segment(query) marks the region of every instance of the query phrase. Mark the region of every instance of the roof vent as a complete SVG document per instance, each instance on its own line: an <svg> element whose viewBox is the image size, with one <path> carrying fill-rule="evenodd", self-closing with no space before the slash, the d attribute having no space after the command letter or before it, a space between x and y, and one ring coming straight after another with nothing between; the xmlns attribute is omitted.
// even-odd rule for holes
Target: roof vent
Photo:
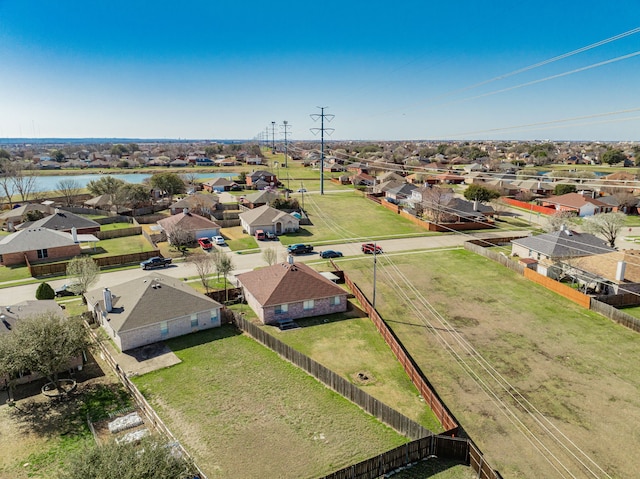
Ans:
<svg viewBox="0 0 640 479"><path fill-rule="evenodd" d="M564 230L564 231L567 236L573 236L573 234L571 230L567 229Z"/></svg>

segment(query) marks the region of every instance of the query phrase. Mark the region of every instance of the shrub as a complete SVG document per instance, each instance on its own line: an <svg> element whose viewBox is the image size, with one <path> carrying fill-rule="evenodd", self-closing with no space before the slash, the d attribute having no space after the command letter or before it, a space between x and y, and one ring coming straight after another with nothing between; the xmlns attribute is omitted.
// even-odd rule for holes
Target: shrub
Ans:
<svg viewBox="0 0 640 479"><path fill-rule="evenodd" d="M36 300L47 300L55 298L55 293L52 287L48 283L44 282L37 287L36 293Z"/></svg>

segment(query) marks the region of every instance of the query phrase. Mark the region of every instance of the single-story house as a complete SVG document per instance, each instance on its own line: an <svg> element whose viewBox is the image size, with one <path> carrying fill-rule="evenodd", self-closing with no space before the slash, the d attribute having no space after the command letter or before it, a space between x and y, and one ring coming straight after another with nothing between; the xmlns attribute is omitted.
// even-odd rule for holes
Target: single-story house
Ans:
<svg viewBox="0 0 640 479"><path fill-rule="evenodd" d="M39 227L41 228L27 228L8 235L0 240L0 265L8 266L25 263L25 256L31 264L40 261L55 259L66 259L74 257L81 253L80 243L70 233Z"/></svg>
<svg viewBox="0 0 640 479"><path fill-rule="evenodd" d="M282 320L292 320L307 317L343 312L347 310L347 291L334 283L303 263L295 263L291 261L277 264L268 267L237 275L238 282L244 291L244 296L248 304L264 324L276 324Z"/></svg>
<svg viewBox="0 0 640 479"><path fill-rule="evenodd" d="M20 224L23 223L25 214L31 211L38 211L45 215L49 215L53 213L53 208L49 205L34 203L26 203L0 214L0 225L6 225L8 231L14 231L15 227Z"/></svg>
<svg viewBox="0 0 640 479"><path fill-rule="evenodd" d="M185 231L190 233L193 241L201 237L210 237L219 235L220 227L218 224L209 219L194 213L186 211L165 218L157 222L165 233L170 242L172 231L176 230Z"/></svg>
<svg viewBox="0 0 640 479"><path fill-rule="evenodd" d="M280 192L275 190L263 190L247 195L241 200L242 205L248 208L256 208L265 205L269 205L275 200L281 198Z"/></svg>
<svg viewBox="0 0 640 479"><path fill-rule="evenodd" d="M25 222L16 229L37 228L45 228L53 230L71 233L73 229L79 234L93 234L100 231L100 224L92 220L61 209L55 209L53 214L33 222Z"/></svg>
<svg viewBox="0 0 640 479"><path fill-rule="evenodd" d="M104 194L91 198L83 203L85 206L96 209L104 210L108 211L113 205L113 198L111 194Z"/></svg>
<svg viewBox="0 0 640 479"><path fill-rule="evenodd" d="M252 236L256 230L261 229L265 232L271 232L277 235L289 232L296 232L299 228L299 219L293 215L266 205L255 208L240 214L239 217L243 230Z"/></svg>
<svg viewBox="0 0 640 479"><path fill-rule="evenodd" d="M554 208L559 211L566 211L575 212L578 216L582 217L594 215L600 213L611 212L612 207L596 199L584 196L576 192L557 196L553 196L540 201L540 205L547 207Z"/></svg>
<svg viewBox="0 0 640 479"><path fill-rule="evenodd" d="M219 193L225 191L230 191L232 187L237 186L237 183L227 178L222 177L213 179L203 182L202 186L205 191L211 192L215 192Z"/></svg>
<svg viewBox="0 0 640 479"><path fill-rule="evenodd" d="M12 329L23 319L47 314L52 314L65 319L65 313L55 300L28 300L21 302L5 306L0 304L0 334L11 334ZM42 377L37 373L21 373L17 379L15 384L25 384ZM83 364L83 357L80 355L70 361L65 370L70 369L81 369ZM10 378L0 376L0 381L3 383Z"/></svg>
<svg viewBox="0 0 640 479"><path fill-rule="evenodd" d="M599 294L620 294L627 293L640 294L640 250L624 250L578 258L572 261L567 272L572 275L579 281Z"/></svg>
<svg viewBox="0 0 640 479"><path fill-rule="evenodd" d="M88 308L93 314L94 318L104 329L122 351L127 350L221 325L221 304L195 290L180 280L154 272L149 275L103 289L96 289L85 293Z"/></svg>
<svg viewBox="0 0 640 479"><path fill-rule="evenodd" d="M169 207L172 215L174 215L182 212L186 209L189 211L212 215L215 210L216 210L219 200L218 196L211 194L195 193L178 200Z"/></svg>

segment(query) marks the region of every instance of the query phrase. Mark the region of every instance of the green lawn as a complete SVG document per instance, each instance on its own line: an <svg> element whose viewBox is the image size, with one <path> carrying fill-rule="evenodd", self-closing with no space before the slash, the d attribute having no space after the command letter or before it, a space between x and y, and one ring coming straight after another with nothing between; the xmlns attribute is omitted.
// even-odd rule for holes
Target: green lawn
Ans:
<svg viewBox="0 0 640 479"><path fill-rule="evenodd" d="M385 426L290 363L281 359L273 352L229 326L214 329L166 341L169 346L181 360L180 364L133 379L172 431L194 456L196 461L209 478L310 478L320 476L404 443L408 440Z"/></svg>
<svg viewBox="0 0 640 479"><path fill-rule="evenodd" d="M86 252L92 255L92 257L101 257L113 255L120 255L154 250L154 247L141 235L139 235L100 240L96 245L96 253L90 248L84 250Z"/></svg>
<svg viewBox="0 0 640 479"><path fill-rule="evenodd" d="M134 226L132 223L124 222L115 222L117 223L104 224L100 226L100 231L108 231L122 229L130 228Z"/></svg>

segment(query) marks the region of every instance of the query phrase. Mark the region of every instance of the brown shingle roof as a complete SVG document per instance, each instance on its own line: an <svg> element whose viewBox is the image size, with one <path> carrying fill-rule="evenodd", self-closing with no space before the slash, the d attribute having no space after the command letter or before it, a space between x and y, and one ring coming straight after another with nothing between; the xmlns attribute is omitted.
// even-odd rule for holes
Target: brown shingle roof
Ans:
<svg viewBox="0 0 640 479"><path fill-rule="evenodd" d="M171 230L175 225L186 231L193 231L210 228L219 228L218 224L202 216L192 213L186 213L182 212L182 213L177 214L158 221L158 224L166 231Z"/></svg>
<svg viewBox="0 0 640 479"><path fill-rule="evenodd" d="M257 299L263 307L299 302L305 300L326 298L346 294L345 290L324 277L308 266L302 263L289 264L285 262L261 269L241 274L237 277L242 286Z"/></svg>

